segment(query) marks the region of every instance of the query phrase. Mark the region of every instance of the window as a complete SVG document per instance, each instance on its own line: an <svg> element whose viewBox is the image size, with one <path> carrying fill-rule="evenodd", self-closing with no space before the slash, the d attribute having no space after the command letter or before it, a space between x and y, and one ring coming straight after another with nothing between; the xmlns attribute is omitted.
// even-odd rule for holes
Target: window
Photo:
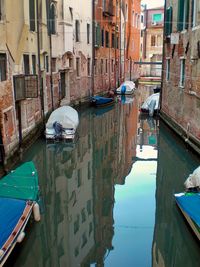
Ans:
<svg viewBox="0 0 200 267"><path fill-rule="evenodd" d="M80 77L80 58L76 58L76 71L77 77Z"/></svg>
<svg viewBox="0 0 200 267"><path fill-rule="evenodd" d="M101 74L103 74L103 59L101 59Z"/></svg>
<svg viewBox="0 0 200 267"><path fill-rule="evenodd" d="M90 42L90 24L87 24L87 44L91 43Z"/></svg>
<svg viewBox="0 0 200 267"><path fill-rule="evenodd" d="M132 26L136 25L134 23L134 10L132 13Z"/></svg>
<svg viewBox="0 0 200 267"><path fill-rule="evenodd" d="M25 75L29 75L30 73L29 57L29 55L23 55L24 69L24 71Z"/></svg>
<svg viewBox="0 0 200 267"><path fill-rule="evenodd" d="M106 39L106 46L108 49L109 45L109 33L110 32L106 31L106 37L105 35Z"/></svg>
<svg viewBox="0 0 200 267"><path fill-rule="evenodd" d="M45 67L47 74L49 71L49 56L47 55L45 55Z"/></svg>
<svg viewBox="0 0 200 267"><path fill-rule="evenodd" d="M166 81L169 81L170 79L170 59L167 59L166 62Z"/></svg>
<svg viewBox="0 0 200 267"><path fill-rule="evenodd" d="M151 37L151 46L155 46L156 42L156 38L153 34Z"/></svg>
<svg viewBox="0 0 200 267"><path fill-rule="evenodd" d="M189 13L189 0L178 0L178 8L177 25L177 30L180 31L187 29L188 29Z"/></svg>
<svg viewBox="0 0 200 267"><path fill-rule="evenodd" d="M32 72L35 76L36 72L36 56L34 55L32 55Z"/></svg>
<svg viewBox="0 0 200 267"><path fill-rule="evenodd" d="M92 75L91 74L91 67L90 69L91 64L91 60L92 59L88 58L87 63L87 68L88 76Z"/></svg>
<svg viewBox="0 0 200 267"><path fill-rule="evenodd" d="M4 19L4 0L0 0L0 21Z"/></svg>
<svg viewBox="0 0 200 267"><path fill-rule="evenodd" d="M102 29L101 32L101 46L104 47L104 29Z"/></svg>
<svg viewBox="0 0 200 267"><path fill-rule="evenodd" d="M52 72L56 72L56 58L52 58L51 60L51 64Z"/></svg>
<svg viewBox="0 0 200 267"><path fill-rule="evenodd" d="M185 59L181 59L181 63L180 74L180 87L184 87L185 83Z"/></svg>
<svg viewBox="0 0 200 267"><path fill-rule="evenodd" d="M115 48L115 35L116 34L112 33L112 48Z"/></svg>
<svg viewBox="0 0 200 267"><path fill-rule="evenodd" d="M137 25L139 29L140 27L140 15L138 13L138 18Z"/></svg>
<svg viewBox="0 0 200 267"><path fill-rule="evenodd" d="M128 21L128 5L126 3L126 21Z"/></svg>
<svg viewBox="0 0 200 267"><path fill-rule="evenodd" d="M97 59L95 59L94 62L94 74L97 75Z"/></svg>
<svg viewBox="0 0 200 267"><path fill-rule="evenodd" d="M73 9L74 8L70 7L69 8L71 19L72 22L73 20Z"/></svg>
<svg viewBox="0 0 200 267"><path fill-rule="evenodd" d="M100 25L98 22L95 26L95 45L96 47L100 47L101 43L101 30Z"/></svg>
<svg viewBox="0 0 200 267"><path fill-rule="evenodd" d="M172 20L173 16L172 11L172 7L168 7L166 11L166 15L165 26L165 35L167 36L171 34L172 32Z"/></svg>
<svg viewBox="0 0 200 267"><path fill-rule="evenodd" d="M152 17L153 15L152 20L154 22L161 22L162 20L162 14L153 14Z"/></svg>
<svg viewBox="0 0 200 267"><path fill-rule="evenodd" d="M56 8L54 4L51 4L50 9L50 32L51 34L55 34L56 32Z"/></svg>
<svg viewBox="0 0 200 267"><path fill-rule="evenodd" d="M191 17L192 27L194 27L200 24L200 8L199 1L197 0L192 0L192 15Z"/></svg>
<svg viewBox="0 0 200 267"><path fill-rule="evenodd" d="M30 29L31 31L35 31L35 25L36 21L35 12L35 0L29 0L29 15L30 25Z"/></svg>
<svg viewBox="0 0 200 267"><path fill-rule="evenodd" d="M116 37L116 47L118 50L119 46L119 37Z"/></svg>
<svg viewBox="0 0 200 267"><path fill-rule="evenodd" d="M79 20L76 20L75 23L75 38L76 42L80 42L80 24Z"/></svg>
<svg viewBox="0 0 200 267"><path fill-rule="evenodd" d="M141 15L141 23L145 22L144 21L144 17L145 16Z"/></svg>
<svg viewBox="0 0 200 267"><path fill-rule="evenodd" d="M0 54L0 82L3 81L5 81L7 79L6 74L6 54Z"/></svg>
<svg viewBox="0 0 200 267"><path fill-rule="evenodd" d="M114 71L114 60L112 58L111 64L111 68L113 69L111 69L113 73Z"/></svg>
<svg viewBox="0 0 200 267"><path fill-rule="evenodd" d="M105 72L108 73L108 60L106 58L105 68Z"/></svg>

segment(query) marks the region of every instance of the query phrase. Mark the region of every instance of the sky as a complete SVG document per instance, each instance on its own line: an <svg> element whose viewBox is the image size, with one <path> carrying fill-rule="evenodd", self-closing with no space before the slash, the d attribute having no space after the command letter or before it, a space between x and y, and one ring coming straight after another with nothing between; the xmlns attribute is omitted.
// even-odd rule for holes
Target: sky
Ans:
<svg viewBox="0 0 200 267"><path fill-rule="evenodd" d="M163 5L164 7L164 0L142 0L142 4L147 4L147 8L150 8L159 7Z"/></svg>

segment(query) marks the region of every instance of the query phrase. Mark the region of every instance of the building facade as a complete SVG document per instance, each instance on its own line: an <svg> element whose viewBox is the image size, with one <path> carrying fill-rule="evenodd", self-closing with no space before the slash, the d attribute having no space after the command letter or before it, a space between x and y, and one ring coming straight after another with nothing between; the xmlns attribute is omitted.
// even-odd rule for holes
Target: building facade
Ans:
<svg viewBox="0 0 200 267"><path fill-rule="evenodd" d="M145 7L144 5L142 14L143 20L142 24L143 28L141 32L141 41L142 39L141 47L142 51L141 52L141 60L145 62L149 62L153 64L146 64L142 65L141 70L141 76L157 77L161 77L161 72L162 68L161 65L162 64L158 65L154 63L159 62L161 63L162 59L163 47L163 39L164 17L164 7L160 7L151 9L146 9L146 5Z"/></svg>
<svg viewBox="0 0 200 267"><path fill-rule="evenodd" d="M162 110L162 116L184 139L187 142L197 151L200 152L199 146L200 144L200 81L200 44L199 40L200 30L199 26L200 22L199 9L199 1L166 1L166 11L165 34L165 47L163 71Z"/></svg>

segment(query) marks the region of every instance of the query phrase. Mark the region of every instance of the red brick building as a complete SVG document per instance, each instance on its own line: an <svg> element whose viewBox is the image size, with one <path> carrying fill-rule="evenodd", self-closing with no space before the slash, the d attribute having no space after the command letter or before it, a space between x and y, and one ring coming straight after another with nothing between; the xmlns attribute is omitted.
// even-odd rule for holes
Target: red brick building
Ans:
<svg viewBox="0 0 200 267"><path fill-rule="evenodd" d="M180 134L183 139L193 147L196 151L200 152L200 72L200 47L199 36L200 32L199 11L199 1L177 1L166 1L165 41L165 47L163 70L162 108L161 110L161 114L164 120Z"/></svg>
<svg viewBox="0 0 200 267"><path fill-rule="evenodd" d="M141 0L134 1L128 0L100 0L95 5L95 29L94 74L94 94L103 93L111 89L115 89L124 79L132 79L137 76L132 64L135 60L139 61L140 45L140 6ZM136 18L135 24L132 22ZM131 68L131 74L129 73Z"/></svg>

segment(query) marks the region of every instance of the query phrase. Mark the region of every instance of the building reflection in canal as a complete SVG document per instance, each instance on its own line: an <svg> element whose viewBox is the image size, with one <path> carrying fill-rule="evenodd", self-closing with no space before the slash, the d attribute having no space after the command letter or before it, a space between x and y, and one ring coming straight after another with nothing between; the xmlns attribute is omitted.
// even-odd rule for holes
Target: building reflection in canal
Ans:
<svg viewBox="0 0 200 267"><path fill-rule="evenodd" d="M151 118L139 115L139 108L142 98L139 96L132 99L124 99L113 107L102 109L90 109L80 112L79 139L74 145L56 143L47 145L42 139L35 143L24 157L24 161L33 160L39 172L42 201L42 221L38 224L30 223L27 232L27 236L22 244L17 246L10 258L6 266L23 267L51 266L56 267L97 266L101 267L106 266L116 267L120 266L148 266L159 267L184 266L191 267L200 266L199 253L199 247L174 202L173 193L183 191L183 182L187 176L199 163L195 157L189 153L157 118Z"/></svg>
<svg viewBox="0 0 200 267"><path fill-rule="evenodd" d="M156 184L156 215L153 245L152 249L153 267L172 267L170 266L180 267L184 266L191 267L195 267L200 266L199 247L199 243L195 238L194 234L188 226L182 215L176 205L174 199L173 194L184 190L183 184L188 175L200 164L199 160L177 139L175 135L170 132L165 125L161 124L159 140L159 147L158 166Z"/></svg>
<svg viewBox="0 0 200 267"><path fill-rule="evenodd" d="M39 140L28 152L24 157L24 161L31 160L35 162L39 173L40 181L41 194L43 202L43 212L40 224L30 224L27 230L27 239L23 242L22 246L17 248L8 261L7 266L51 266L55 267L60 266L88 266L93 263L99 266L103 266L106 255L113 249L112 242L114 231L114 220L113 216L114 196L114 184L124 184L125 178L130 170L132 165L132 159L136 154L137 126L137 114L138 108L134 103L126 105L118 104L113 108L109 110L89 110L82 112L79 127L79 139L75 145L63 144L46 144L43 140Z"/></svg>

